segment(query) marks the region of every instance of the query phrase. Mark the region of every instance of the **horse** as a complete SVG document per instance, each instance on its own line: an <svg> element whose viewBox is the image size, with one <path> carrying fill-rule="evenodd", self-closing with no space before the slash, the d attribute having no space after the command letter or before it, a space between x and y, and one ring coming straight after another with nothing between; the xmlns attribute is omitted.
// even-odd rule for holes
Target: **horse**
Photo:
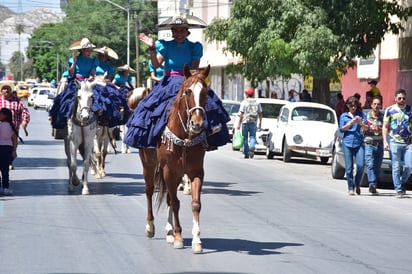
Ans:
<svg viewBox="0 0 412 274"><path fill-rule="evenodd" d="M158 141L156 148L139 149L139 155L142 163L147 203L147 211L145 232L147 237L154 237L155 231L152 199L155 188L159 189L156 200L159 208L164 201L167 190L168 220L166 227L166 239L168 243L172 243L175 249L183 248L182 228L180 224L179 215L180 202L177 196L177 189L182 177L186 174L192 182L192 199L191 203L193 216L192 241L192 252L202 252L203 250L200 238L200 229L199 222L201 206L200 198L204 175L204 158L206 150L206 133L204 129L205 109L208 93L205 81L211 66L200 72L191 72L185 64L183 82L170 111L170 115L164 131Z"/></svg>
<svg viewBox="0 0 412 274"><path fill-rule="evenodd" d="M107 157L109 143L111 142L111 132L114 128L109 128L108 124L103 121L99 119L97 123L96 135L93 140L93 146L94 158L92 158L91 164L92 170L92 174L94 174L97 179L101 179L106 176L105 165L106 155Z"/></svg>
<svg viewBox="0 0 412 274"><path fill-rule="evenodd" d="M73 112L67 122L67 134L64 139L66 155L68 159L69 177L69 183L68 192L74 192L74 187L79 185L80 181L77 175L77 150L79 150L83 159L82 192L83 196L89 194L88 181L88 173L93 146L93 141L97 128L96 117L94 113L91 109L93 101L93 94L92 90L95 82L91 83L87 81L81 82L75 98Z"/></svg>
<svg viewBox="0 0 412 274"><path fill-rule="evenodd" d="M127 104L130 110L133 111L137 106L140 101L149 94L150 90L150 88L144 87L137 87L130 91L127 95ZM120 128L120 137L123 141L125 136L127 129L126 125L121 125ZM130 149L127 145L122 142L122 147L121 152L124 153L130 153Z"/></svg>

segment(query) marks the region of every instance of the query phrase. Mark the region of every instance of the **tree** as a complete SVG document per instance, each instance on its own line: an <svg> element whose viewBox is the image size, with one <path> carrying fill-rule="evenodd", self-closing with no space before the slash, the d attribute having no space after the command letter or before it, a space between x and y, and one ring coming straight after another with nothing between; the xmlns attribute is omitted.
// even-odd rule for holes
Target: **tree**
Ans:
<svg viewBox="0 0 412 274"><path fill-rule="evenodd" d="M269 77L290 77L290 73L298 73L304 76L310 75L314 77L313 99L324 104L329 104L329 80L337 77L337 72L346 73L347 69L355 64L355 56L365 57L372 53L373 49L383 40L385 34L389 32L397 34L402 30L402 23L412 14L411 9L398 5L396 0L345 0L236 0L233 6L230 19L214 19L205 32L208 41L225 41L227 45L225 50L241 57L243 62L232 67L234 72L239 72L251 81L261 81ZM394 21L392 16L396 16L400 20Z"/></svg>
<svg viewBox="0 0 412 274"><path fill-rule="evenodd" d="M14 51L16 52L13 52L11 59L10 57L9 65L8 65L12 74L13 74L13 79L22 79L21 70L21 66L23 65L24 61L24 57L23 53L19 51Z"/></svg>
<svg viewBox="0 0 412 274"><path fill-rule="evenodd" d="M57 62L62 73L67 67L67 60L71 53L68 47L72 42L86 37L98 47L107 46L115 50L119 56L119 60L111 60L110 63L115 66L127 64L127 14L122 10L104 1L95 1L71 0L64 8L66 15L63 19L63 23L51 24L45 24L34 30L29 43L28 56L32 59L35 70L38 75L50 79L55 78ZM157 21L157 3L151 1L147 3L139 1L128 1L130 5L130 10L138 13L141 20L140 24L144 29L148 29L148 26L154 26ZM135 58L135 49L133 29L132 13L131 12L130 28L131 32L130 37L130 58L132 67L136 67ZM148 54L141 49L140 61L149 59ZM123 7L127 7L128 4L123 1L112 1ZM147 71L143 77L149 77L149 72Z"/></svg>

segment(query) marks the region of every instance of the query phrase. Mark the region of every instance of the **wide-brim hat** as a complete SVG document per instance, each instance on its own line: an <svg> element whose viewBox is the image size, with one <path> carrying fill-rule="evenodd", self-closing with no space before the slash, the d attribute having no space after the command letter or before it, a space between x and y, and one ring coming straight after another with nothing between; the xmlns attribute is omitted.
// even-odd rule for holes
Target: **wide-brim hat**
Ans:
<svg viewBox="0 0 412 274"><path fill-rule="evenodd" d="M101 48L96 48L92 50L100 54L106 55L111 58L118 60L118 56L116 52L112 49L106 46L105 46Z"/></svg>
<svg viewBox="0 0 412 274"><path fill-rule="evenodd" d="M119 71L125 71L129 70L130 72L135 73L136 71L128 65L127 64L122 66L121 66L116 69Z"/></svg>
<svg viewBox="0 0 412 274"><path fill-rule="evenodd" d="M1 84L0 85L0 91L5 87L9 87L10 91L13 91L13 85L9 83L3 83Z"/></svg>
<svg viewBox="0 0 412 274"><path fill-rule="evenodd" d="M87 38L83 38L80 40L76 41L72 43L69 47L70 50L77 50L89 48L95 48L96 46L90 42L91 41Z"/></svg>
<svg viewBox="0 0 412 274"><path fill-rule="evenodd" d="M169 30L173 27L185 27L193 29L200 28L205 28L208 26L207 25L204 21L197 17L192 15L180 14L181 15L172 16L156 26L157 30Z"/></svg>

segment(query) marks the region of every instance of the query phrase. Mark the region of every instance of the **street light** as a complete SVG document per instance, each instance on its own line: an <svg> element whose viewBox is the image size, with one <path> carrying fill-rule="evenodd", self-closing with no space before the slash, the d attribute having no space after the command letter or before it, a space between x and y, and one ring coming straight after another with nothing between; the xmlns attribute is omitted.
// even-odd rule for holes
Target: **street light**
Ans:
<svg viewBox="0 0 412 274"><path fill-rule="evenodd" d="M109 0L102 0L109 3L113 5L126 12L127 12L127 65L130 65L130 6L129 4L127 8L120 6L120 5Z"/></svg>

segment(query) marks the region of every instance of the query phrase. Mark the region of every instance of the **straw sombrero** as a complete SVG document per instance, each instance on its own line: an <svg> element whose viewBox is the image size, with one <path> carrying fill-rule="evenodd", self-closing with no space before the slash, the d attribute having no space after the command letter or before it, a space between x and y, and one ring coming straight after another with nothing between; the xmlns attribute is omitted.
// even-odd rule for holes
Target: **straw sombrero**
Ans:
<svg viewBox="0 0 412 274"><path fill-rule="evenodd" d="M101 48L97 48L93 49L93 51L98 53L106 55L113 59L118 60L118 56L116 52L112 49L106 46L105 46Z"/></svg>
<svg viewBox="0 0 412 274"><path fill-rule="evenodd" d="M121 66L116 69L119 71L125 71L129 70L130 72L135 73L136 71L128 65L127 64L122 66Z"/></svg>
<svg viewBox="0 0 412 274"><path fill-rule="evenodd" d="M89 48L95 48L96 46L90 42L91 41L87 38L81 38L83 39L74 42L70 45L69 49L72 50L77 50Z"/></svg>

